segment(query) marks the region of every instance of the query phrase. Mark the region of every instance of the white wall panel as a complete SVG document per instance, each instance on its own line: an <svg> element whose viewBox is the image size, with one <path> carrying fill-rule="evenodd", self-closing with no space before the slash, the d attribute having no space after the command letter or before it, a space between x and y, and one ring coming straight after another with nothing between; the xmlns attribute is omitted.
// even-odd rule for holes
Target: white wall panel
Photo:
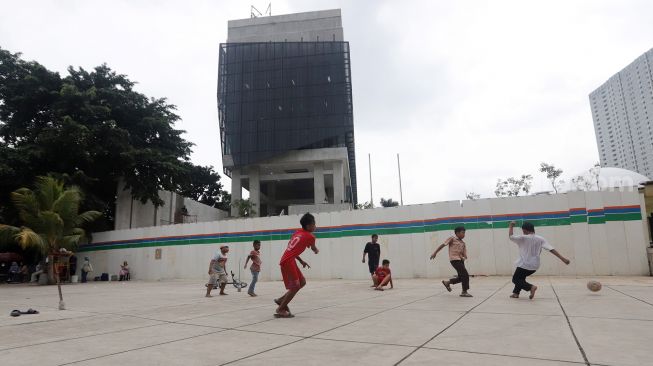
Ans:
<svg viewBox="0 0 653 366"><path fill-rule="evenodd" d="M432 225L428 220L456 217L476 217L487 215L489 219L477 219L492 224L492 229L474 229L474 223L467 223L468 267L470 273L488 275L512 275L518 252L516 246L508 240L506 221L500 215L540 214L551 212L563 212L553 225L536 225L536 232L546 238L564 255L572 259L572 265L566 266L549 253L543 253L539 274L564 275L643 275L648 273L646 227L642 220L621 220L592 224L582 222L570 224L566 214L571 208L602 209L606 207L642 205L643 201L637 192L574 192L559 195L455 201L398 207L323 213L315 215L318 228L336 228L339 233L328 238L318 238L317 245L321 252L316 256L308 249L302 257L313 267L303 271L308 279L324 278L369 279L368 266L360 262L364 245L369 241L371 232L380 233L381 259L388 258L396 278L430 277L449 277L455 273L449 262L446 247L433 262L427 258L443 242L453 234L453 224L438 226L439 230L423 232L423 225ZM128 260L135 279L153 280L179 278L194 278L206 282L208 265L212 256L219 247L218 241L230 233L241 233L242 240L228 243L230 250L228 269L237 272L240 263L242 280L251 281L251 274L241 268L256 236L262 241L261 256L263 263L260 280L281 280L278 263L288 242L286 238L261 233L273 230L295 230L300 227L298 215L261 218L225 220L212 222L152 227L93 234L94 245L121 245L125 248L81 252L77 257L90 256L95 269L93 277L103 272L117 273L123 260ZM415 233L394 224L415 221L419 227ZM166 245L165 237L182 237L175 245ZM155 249L162 249L161 260L155 259ZM197 243L198 235L207 235L202 243ZM146 239L149 244L133 241ZM378 229L364 225L377 225Z"/></svg>

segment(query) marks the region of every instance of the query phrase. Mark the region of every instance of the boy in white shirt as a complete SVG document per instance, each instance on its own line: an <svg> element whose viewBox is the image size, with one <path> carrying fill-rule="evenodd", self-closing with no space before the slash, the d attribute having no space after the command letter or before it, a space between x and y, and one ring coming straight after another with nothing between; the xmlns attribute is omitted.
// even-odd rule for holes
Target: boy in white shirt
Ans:
<svg viewBox="0 0 653 366"><path fill-rule="evenodd" d="M536 291L538 287L526 282L526 278L536 272L540 265L540 254L542 249L546 249L557 257L563 262L568 265L570 261L557 252L543 237L535 234L534 224L525 221L522 226L523 235L513 235L513 229L516 224L514 221L509 224L509 239L519 246L519 257L515 264L516 268L512 281L515 285L511 298L518 298L521 290L530 291L529 299L533 299Z"/></svg>
<svg viewBox="0 0 653 366"><path fill-rule="evenodd" d="M219 295L227 295L224 291L226 286L227 280L226 261L227 263L227 254L229 251L229 247L225 245L220 247L220 250L216 252L212 259L210 263L208 272L209 276L209 283L206 285L207 289L205 297L212 297L211 291L215 285L219 285L220 290Z"/></svg>

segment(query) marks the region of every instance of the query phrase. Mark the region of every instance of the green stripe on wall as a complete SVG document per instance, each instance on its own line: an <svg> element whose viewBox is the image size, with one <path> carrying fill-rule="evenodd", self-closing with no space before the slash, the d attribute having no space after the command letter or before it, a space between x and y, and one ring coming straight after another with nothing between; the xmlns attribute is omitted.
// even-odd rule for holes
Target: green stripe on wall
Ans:
<svg viewBox="0 0 653 366"><path fill-rule="evenodd" d="M316 233L316 237L320 239L334 239L348 237L368 237L375 233L381 235L395 235L445 231L451 231L457 226L464 224L467 230L494 229L504 229L508 227L510 221L477 221L479 222L456 223L431 223L424 225L416 222L416 226L374 229L363 227L339 231L321 232ZM251 242L255 240L268 241L285 241L290 238L290 234L273 234L269 235L247 235L239 237L193 238L187 238L175 240L159 241L155 239L151 241L125 244L108 244L100 247L90 248L79 248L80 252L96 251L116 249L192 245L237 243L242 242ZM642 220L641 213L617 213L600 216L574 215L569 217L529 220L537 227L564 226L574 223L602 224L606 222L631 221ZM518 227L522 224L524 220L516 220Z"/></svg>
<svg viewBox="0 0 653 366"><path fill-rule="evenodd" d="M606 221L604 216L589 216L588 219L588 224L604 224Z"/></svg>
<svg viewBox="0 0 653 366"><path fill-rule="evenodd" d="M638 213L626 213L606 214L605 216L605 220L608 221L630 221L641 220L642 216L640 212L636 212Z"/></svg>

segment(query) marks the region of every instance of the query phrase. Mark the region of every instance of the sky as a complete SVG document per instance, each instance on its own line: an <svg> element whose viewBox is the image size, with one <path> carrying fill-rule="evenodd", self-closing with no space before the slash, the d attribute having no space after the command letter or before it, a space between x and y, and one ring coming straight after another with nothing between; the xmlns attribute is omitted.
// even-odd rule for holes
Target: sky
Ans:
<svg viewBox="0 0 653 366"><path fill-rule="evenodd" d="M588 97L589 93L653 46L653 2L644 0L608 1L597 0L559 1L418 1L364 0L334 1L308 0L272 1L272 15L338 8L342 9L345 40L350 41L359 202L370 200L368 153L372 164L373 199L377 207L381 197L400 200L397 159L400 154L404 205L463 199L468 191L493 198L497 179L532 173L535 191L551 190L544 175L537 170L543 161L563 169L566 181L586 170L599 160ZM219 44L227 39L227 20L249 18L250 4L265 10L269 1L60 0L54 1L4 0L0 12L0 48L22 53L24 59L34 60L65 76L68 65L90 69L103 63L138 83L137 90L151 97L167 97L182 119L175 127L187 131L183 137L194 143L193 163L213 166L222 174L216 90ZM223 185L230 190L230 179L223 175Z"/></svg>

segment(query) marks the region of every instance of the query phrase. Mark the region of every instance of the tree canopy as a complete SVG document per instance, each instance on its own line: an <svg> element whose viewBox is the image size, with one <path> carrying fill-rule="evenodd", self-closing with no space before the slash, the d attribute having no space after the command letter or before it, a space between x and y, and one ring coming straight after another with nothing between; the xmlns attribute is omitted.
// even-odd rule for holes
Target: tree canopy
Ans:
<svg viewBox="0 0 653 366"><path fill-rule="evenodd" d="M564 170L556 168L553 164L549 164L544 162L542 162L540 166L540 172L545 173L547 177L550 181L555 193L557 193L562 184L564 184L564 181L558 180L562 174Z"/></svg>
<svg viewBox="0 0 653 366"><path fill-rule="evenodd" d="M190 160L192 143L181 137L185 131L173 127L181 119L175 112L175 107L163 99L150 98L134 90L135 83L103 64L90 71L69 66L67 77L49 70L38 62L22 60L21 56L0 48L0 222L15 223L17 216L9 205L9 192L31 184L37 176L51 174L69 184L79 186L85 195L84 210L96 210L104 213L104 218L113 219L118 179L123 178L137 200L162 205L158 190L173 191L207 204L224 209L229 209L228 194L222 190L219 176L211 166L195 166ZM112 223L105 221L97 229L112 229Z"/></svg>
<svg viewBox="0 0 653 366"><path fill-rule="evenodd" d="M382 207L395 207L399 205L399 203L391 198L388 198L387 200L383 198L381 198L380 203Z"/></svg>
<svg viewBox="0 0 653 366"><path fill-rule="evenodd" d="M510 177L504 180L498 179L496 186L495 193L496 197L510 197L519 196L520 193L528 194L530 192L532 185L532 177L529 173L528 175L523 175L519 178Z"/></svg>

